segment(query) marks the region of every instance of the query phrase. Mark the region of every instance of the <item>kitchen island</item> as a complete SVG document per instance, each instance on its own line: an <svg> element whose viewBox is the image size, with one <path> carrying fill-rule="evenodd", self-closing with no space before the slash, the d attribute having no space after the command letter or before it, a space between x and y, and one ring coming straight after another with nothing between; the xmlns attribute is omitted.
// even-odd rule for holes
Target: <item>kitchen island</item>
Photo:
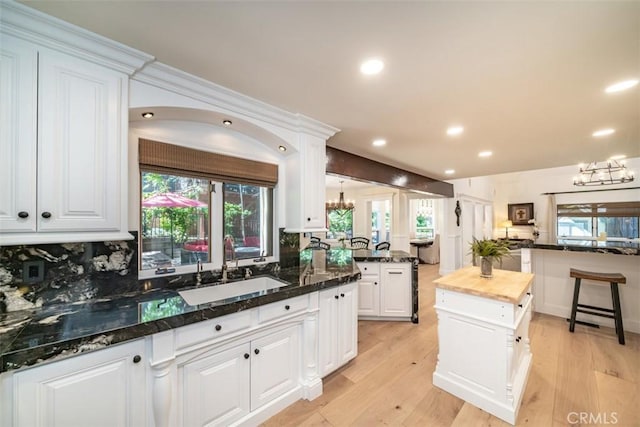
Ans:
<svg viewBox="0 0 640 427"><path fill-rule="evenodd" d="M528 334L528 329L531 316L531 292L533 274L494 269L492 278L480 278L480 268L471 266L461 269L436 280L436 311L438 319L439 354L436 369L433 375L433 384L466 401L514 425L527 381L532 359Z"/></svg>
<svg viewBox="0 0 640 427"><path fill-rule="evenodd" d="M362 249L353 251L353 258L362 274L359 283L359 294L358 314L360 319L367 320L378 320L387 321L391 320L410 321L417 324L419 320L418 309L418 259L406 252L394 250L367 250Z"/></svg>

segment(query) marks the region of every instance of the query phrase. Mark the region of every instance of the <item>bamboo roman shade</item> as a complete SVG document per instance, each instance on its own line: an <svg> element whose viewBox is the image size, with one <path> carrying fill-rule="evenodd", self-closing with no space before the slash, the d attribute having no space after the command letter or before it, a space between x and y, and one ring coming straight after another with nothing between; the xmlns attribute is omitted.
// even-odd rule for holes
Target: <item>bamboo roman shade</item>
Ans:
<svg viewBox="0 0 640 427"><path fill-rule="evenodd" d="M196 177L206 178L214 181L231 182L271 187L276 186L278 175L278 165L224 155L145 139L139 139L139 163L141 169L176 175L190 175Z"/></svg>
<svg viewBox="0 0 640 427"><path fill-rule="evenodd" d="M636 217L640 216L640 202L611 202L609 203L591 203L569 204L557 205L558 217Z"/></svg>

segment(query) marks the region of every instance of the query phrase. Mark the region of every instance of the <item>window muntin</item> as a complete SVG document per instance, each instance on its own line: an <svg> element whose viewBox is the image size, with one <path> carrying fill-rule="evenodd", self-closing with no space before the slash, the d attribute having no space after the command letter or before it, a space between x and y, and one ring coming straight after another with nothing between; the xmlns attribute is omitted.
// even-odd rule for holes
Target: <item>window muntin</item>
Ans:
<svg viewBox="0 0 640 427"><path fill-rule="evenodd" d="M326 213L327 230L326 239L332 239L339 240L341 239L348 240L353 237L353 210L351 209L346 210L344 209L327 208Z"/></svg>
<svg viewBox="0 0 640 427"><path fill-rule="evenodd" d="M251 259L263 256L271 256L273 252L272 238L273 234L273 189L266 187L233 183L224 183L223 188L224 211L223 215L224 227L224 243L226 260L241 259Z"/></svg>
<svg viewBox="0 0 640 427"><path fill-rule="evenodd" d="M199 259L203 263L211 260L209 248L209 216L211 205L208 180L197 178L141 171L141 270L174 267L184 265L196 264Z"/></svg>
<svg viewBox="0 0 640 427"><path fill-rule="evenodd" d="M610 203L596 203L564 204L556 206L558 219L557 232L558 237L589 238L595 238L606 232L607 238L618 238L635 239L639 237L640 202L614 202Z"/></svg>

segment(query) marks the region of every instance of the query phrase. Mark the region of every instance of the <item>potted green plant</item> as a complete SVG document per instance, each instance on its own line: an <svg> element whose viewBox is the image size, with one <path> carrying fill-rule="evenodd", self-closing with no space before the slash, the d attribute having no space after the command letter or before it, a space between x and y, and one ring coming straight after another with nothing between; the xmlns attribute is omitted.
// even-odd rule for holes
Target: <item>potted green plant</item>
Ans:
<svg viewBox="0 0 640 427"><path fill-rule="evenodd" d="M480 261L481 277L492 278L492 268L494 260L500 260L505 256L509 254L509 249L508 242L500 240L483 239L481 240L474 238L471 244L471 253L476 257L480 257Z"/></svg>

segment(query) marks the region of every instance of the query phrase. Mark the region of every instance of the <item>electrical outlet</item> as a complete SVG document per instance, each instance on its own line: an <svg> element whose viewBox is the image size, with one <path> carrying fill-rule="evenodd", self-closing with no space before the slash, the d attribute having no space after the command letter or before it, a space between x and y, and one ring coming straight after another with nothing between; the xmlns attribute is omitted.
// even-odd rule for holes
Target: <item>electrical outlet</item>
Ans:
<svg viewBox="0 0 640 427"><path fill-rule="evenodd" d="M44 278L44 260L37 260L35 261L29 261L23 262L22 268L23 276L23 282L28 284L42 282Z"/></svg>

